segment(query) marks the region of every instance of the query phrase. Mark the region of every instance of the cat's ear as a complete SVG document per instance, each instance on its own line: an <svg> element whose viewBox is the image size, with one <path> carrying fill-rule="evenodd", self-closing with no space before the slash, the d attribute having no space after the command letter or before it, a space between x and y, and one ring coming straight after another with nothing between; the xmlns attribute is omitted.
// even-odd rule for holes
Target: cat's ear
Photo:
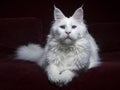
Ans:
<svg viewBox="0 0 120 90"><path fill-rule="evenodd" d="M76 10L72 16L74 19L81 21L83 20L83 6L82 6Z"/></svg>
<svg viewBox="0 0 120 90"><path fill-rule="evenodd" d="M59 9L54 5L54 20L60 20L64 18L65 18L65 17L61 10Z"/></svg>

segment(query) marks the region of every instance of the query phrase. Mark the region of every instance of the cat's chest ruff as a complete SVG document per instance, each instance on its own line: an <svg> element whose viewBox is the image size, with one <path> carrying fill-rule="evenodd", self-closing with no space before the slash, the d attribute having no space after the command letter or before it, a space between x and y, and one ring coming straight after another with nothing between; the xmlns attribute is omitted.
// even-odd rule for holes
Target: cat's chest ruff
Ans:
<svg viewBox="0 0 120 90"><path fill-rule="evenodd" d="M84 47L80 45L65 46L61 45L57 45L55 46L50 48L49 50L50 54L49 53L50 57L49 55L50 59L49 57L49 63L53 63L59 66L60 65L61 66L62 65L66 65L64 66L69 65L70 65L75 61L76 57L79 57L80 53L84 52L85 51L85 47Z"/></svg>

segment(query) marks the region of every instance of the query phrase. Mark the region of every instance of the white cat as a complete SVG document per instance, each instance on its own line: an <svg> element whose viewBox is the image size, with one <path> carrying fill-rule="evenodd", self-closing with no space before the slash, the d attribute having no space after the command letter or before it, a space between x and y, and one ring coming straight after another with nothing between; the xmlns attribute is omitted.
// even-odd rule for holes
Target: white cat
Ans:
<svg viewBox="0 0 120 90"><path fill-rule="evenodd" d="M31 44L27 45L29 46L22 46L17 49L17 59L22 59L35 62L42 67L45 71L47 75L50 82L54 83L59 86L62 86L67 84L72 81L73 78L79 75L78 74L78 73L84 70L88 70L89 69L97 66L100 65L99 57L98 52L98 48L93 38L89 33L83 19L83 11L82 7L78 8L71 17L68 18L64 16L64 14L58 8L54 7L54 22L51 28L50 34L48 35L47 42L45 48L41 48L39 45Z"/></svg>

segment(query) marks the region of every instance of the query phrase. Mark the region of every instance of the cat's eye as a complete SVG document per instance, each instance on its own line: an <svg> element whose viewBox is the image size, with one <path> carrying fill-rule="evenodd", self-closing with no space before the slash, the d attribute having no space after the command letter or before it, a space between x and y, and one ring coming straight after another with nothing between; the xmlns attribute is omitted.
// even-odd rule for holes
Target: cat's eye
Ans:
<svg viewBox="0 0 120 90"><path fill-rule="evenodd" d="M72 25L72 29L75 29L77 26L76 25Z"/></svg>
<svg viewBox="0 0 120 90"><path fill-rule="evenodd" d="M60 28L65 29L65 25L61 25Z"/></svg>

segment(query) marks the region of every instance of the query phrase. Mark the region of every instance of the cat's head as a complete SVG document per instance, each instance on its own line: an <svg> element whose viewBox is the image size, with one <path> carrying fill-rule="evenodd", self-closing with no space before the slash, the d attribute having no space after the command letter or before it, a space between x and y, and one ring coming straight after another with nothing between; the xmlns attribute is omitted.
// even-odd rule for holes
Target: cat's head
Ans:
<svg viewBox="0 0 120 90"><path fill-rule="evenodd" d="M69 18L64 15L61 10L55 7L54 8L54 22L51 29L51 33L52 37L53 37L58 41L63 44L68 44L66 45L71 44L73 44L78 40L84 37L87 31L86 26L84 23L83 16L83 11L82 7L78 8L70 18L69 16Z"/></svg>

